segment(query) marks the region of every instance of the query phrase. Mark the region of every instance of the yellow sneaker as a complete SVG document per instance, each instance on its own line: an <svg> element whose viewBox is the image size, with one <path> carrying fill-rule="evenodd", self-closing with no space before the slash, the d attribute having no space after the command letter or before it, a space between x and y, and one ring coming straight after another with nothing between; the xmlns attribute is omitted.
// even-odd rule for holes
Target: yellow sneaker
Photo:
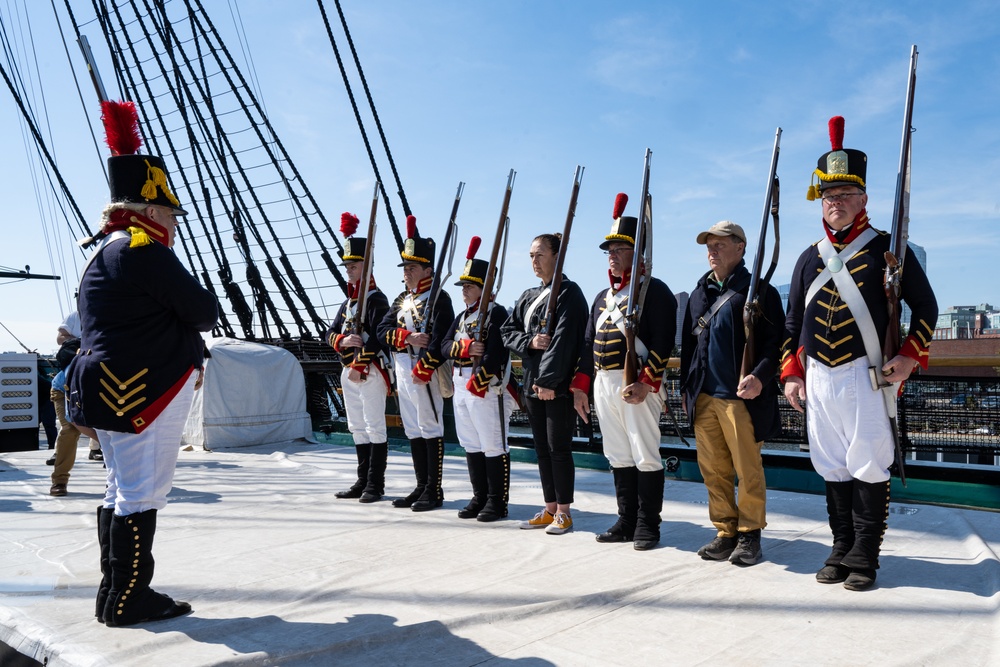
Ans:
<svg viewBox="0 0 1000 667"><path fill-rule="evenodd" d="M573 522L570 516L565 513L557 512L550 523L544 531L548 534L554 534L556 535L565 533L571 530L573 525Z"/></svg>
<svg viewBox="0 0 1000 667"><path fill-rule="evenodd" d="M530 520L524 521L520 524L520 529L530 529L545 528L554 522L554 515L544 509L539 512Z"/></svg>

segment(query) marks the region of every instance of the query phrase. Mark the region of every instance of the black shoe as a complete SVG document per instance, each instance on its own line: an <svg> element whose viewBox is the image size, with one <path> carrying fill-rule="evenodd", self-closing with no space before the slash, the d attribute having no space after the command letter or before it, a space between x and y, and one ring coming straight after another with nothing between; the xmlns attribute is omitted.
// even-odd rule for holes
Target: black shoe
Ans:
<svg viewBox="0 0 1000 667"><path fill-rule="evenodd" d="M395 499L392 502L393 507L400 508L410 508L414 502L418 500L423 493L423 487L417 486L411 493L404 497Z"/></svg>
<svg viewBox="0 0 1000 667"><path fill-rule="evenodd" d="M727 560L731 556L737 545L739 539L735 536L731 537L717 536L713 541L700 548L697 553L702 559L718 561Z"/></svg>
<svg viewBox="0 0 1000 667"><path fill-rule="evenodd" d="M359 503L374 503L382 500L382 495L369 492L365 490L362 494L359 499Z"/></svg>
<svg viewBox="0 0 1000 667"><path fill-rule="evenodd" d="M47 459L46 458L45 464L50 466L54 466L55 465L56 457L54 453L52 456Z"/></svg>
<svg viewBox="0 0 1000 667"><path fill-rule="evenodd" d="M443 506L443 500L429 500L418 500L412 503L410 507L411 511L418 512L429 511Z"/></svg>
<svg viewBox="0 0 1000 667"><path fill-rule="evenodd" d="M762 558L762 552L760 544L760 530L754 530L740 533L736 547L728 559L732 564L744 566L749 566L758 563Z"/></svg>
<svg viewBox="0 0 1000 667"><path fill-rule="evenodd" d="M817 572L816 577L817 582L825 584L832 584L844 582L850 573L850 569L842 565L826 565Z"/></svg>
<svg viewBox="0 0 1000 667"><path fill-rule="evenodd" d="M653 549L659 544L659 539L638 539L633 541L633 546L634 550L639 551L645 551Z"/></svg>
<svg viewBox="0 0 1000 667"><path fill-rule="evenodd" d="M359 499L363 494L364 487L355 485L346 491L335 492L335 497L339 499Z"/></svg>
<svg viewBox="0 0 1000 667"><path fill-rule="evenodd" d="M618 543L631 542L633 539L633 535L629 534L622 530L619 523L617 523L603 533L596 535L596 541L600 543Z"/></svg>
<svg viewBox="0 0 1000 667"><path fill-rule="evenodd" d="M869 589L874 585L876 577L876 573L874 569L856 569L850 571L844 582L844 587L849 590L857 591L861 591Z"/></svg>
<svg viewBox="0 0 1000 667"><path fill-rule="evenodd" d="M485 504L474 497L467 505L466 507L458 511L458 517L462 519L470 519L477 518Z"/></svg>
<svg viewBox="0 0 1000 667"><path fill-rule="evenodd" d="M89 453L88 458L89 460L98 461L104 461L103 451L99 449L95 450L91 449Z"/></svg>
<svg viewBox="0 0 1000 667"><path fill-rule="evenodd" d="M480 522L494 522L499 520L508 516L508 509L506 503L499 501L495 502L491 497L487 501L482 510L477 515L476 520Z"/></svg>

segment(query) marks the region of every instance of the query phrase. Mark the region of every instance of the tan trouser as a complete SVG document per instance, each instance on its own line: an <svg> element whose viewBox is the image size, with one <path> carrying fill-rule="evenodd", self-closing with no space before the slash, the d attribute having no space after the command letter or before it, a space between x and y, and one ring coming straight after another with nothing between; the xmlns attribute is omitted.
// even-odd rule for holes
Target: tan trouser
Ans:
<svg viewBox="0 0 1000 667"><path fill-rule="evenodd" d="M762 443L755 441L752 421L743 401L719 399L701 393L696 400L695 432L698 464L707 488L710 520L717 529L719 536L732 537L741 532L761 529L766 526L766 486L760 451ZM735 484L737 475L739 480L739 491L737 500Z"/></svg>
<svg viewBox="0 0 1000 667"><path fill-rule="evenodd" d="M58 434L55 445L55 466L51 478L53 484L67 484L70 476L70 472L75 462L78 442L81 435L80 431L66 419L65 402L65 397L63 392L53 388L50 392L50 397L54 406L59 426Z"/></svg>

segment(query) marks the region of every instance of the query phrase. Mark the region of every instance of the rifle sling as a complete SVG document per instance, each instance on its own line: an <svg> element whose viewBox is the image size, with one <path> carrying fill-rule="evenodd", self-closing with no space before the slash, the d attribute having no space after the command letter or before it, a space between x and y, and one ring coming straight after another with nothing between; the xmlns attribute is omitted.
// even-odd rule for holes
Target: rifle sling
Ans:
<svg viewBox="0 0 1000 667"><path fill-rule="evenodd" d="M706 314L698 318L698 321L691 331L691 335L698 337L708 328L708 324L718 311L731 299L739 293L731 289L727 289L727 291L720 295Z"/></svg>

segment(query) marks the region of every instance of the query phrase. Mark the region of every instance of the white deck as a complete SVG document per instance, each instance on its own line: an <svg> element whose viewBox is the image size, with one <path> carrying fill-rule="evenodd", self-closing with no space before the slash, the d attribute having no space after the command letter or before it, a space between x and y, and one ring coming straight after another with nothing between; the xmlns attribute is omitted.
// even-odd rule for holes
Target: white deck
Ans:
<svg viewBox="0 0 1000 667"><path fill-rule="evenodd" d="M48 497L47 450L0 455L0 640L51 666L364 665L651 665L655 664L1000 665L1000 514L917 505L893 505L876 590L860 593L815 583L813 575L829 552L824 500L818 496L771 491L768 497L769 523L763 542L766 561L749 568L699 560L694 551L713 537L701 484L667 481L662 547L638 553L629 545L600 545L593 538L614 521L615 504L609 473L578 470L574 532L559 537L519 529L515 519L487 525L455 517L471 493L463 459L448 457L445 463L445 509L421 514L394 508L386 501L369 506L333 497L353 480L354 448L297 443L210 452L182 452L169 505L158 517L155 588L194 605L191 616L132 628L105 628L92 617L99 577L95 513L103 487L103 468L86 460L83 446L65 498ZM535 466L515 463L512 475L512 519L529 518L542 500ZM390 497L409 492L413 478L408 454L390 453L388 479Z"/></svg>

